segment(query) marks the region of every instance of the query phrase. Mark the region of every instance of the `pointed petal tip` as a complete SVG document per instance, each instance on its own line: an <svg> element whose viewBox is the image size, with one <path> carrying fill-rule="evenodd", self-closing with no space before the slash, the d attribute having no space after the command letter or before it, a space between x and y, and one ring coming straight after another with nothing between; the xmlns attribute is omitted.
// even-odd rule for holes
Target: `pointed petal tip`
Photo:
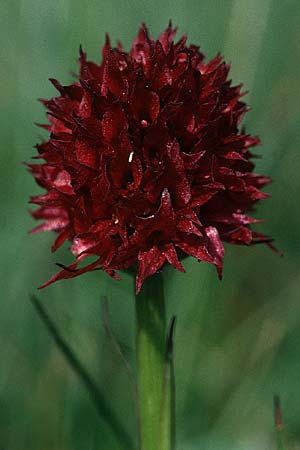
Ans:
<svg viewBox="0 0 300 450"><path fill-rule="evenodd" d="M173 32L175 35L178 29L178 26L175 26L173 29L173 23L171 17L169 20L167 29L171 31L173 31Z"/></svg>
<svg viewBox="0 0 300 450"><path fill-rule="evenodd" d="M34 125L40 128L44 129L48 131L50 131L51 126L48 124L44 124L36 122L34 122ZM35 145L34 147L36 147ZM34 156L33 158L35 158Z"/></svg>
<svg viewBox="0 0 300 450"><path fill-rule="evenodd" d="M86 51L85 53L82 46L80 43L79 50L79 62L82 63L86 61Z"/></svg>
<svg viewBox="0 0 300 450"><path fill-rule="evenodd" d="M135 291L136 295L138 295L139 294L141 290L142 284L141 280L139 280L136 276Z"/></svg>
<svg viewBox="0 0 300 450"><path fill-rule="evenodd" d="M41 290L45 288L51 284L50 280L46 282L41 285L36 289Z"/></svg>
<svg viewBox="0 0 300 450"><path fill-rule="evenodd" d="M144 33L145 36L147 40L149 39L150 35L149 36L149 31L145 23L146 22L142 22L140 28L140 30L139 31Z"/></svg>

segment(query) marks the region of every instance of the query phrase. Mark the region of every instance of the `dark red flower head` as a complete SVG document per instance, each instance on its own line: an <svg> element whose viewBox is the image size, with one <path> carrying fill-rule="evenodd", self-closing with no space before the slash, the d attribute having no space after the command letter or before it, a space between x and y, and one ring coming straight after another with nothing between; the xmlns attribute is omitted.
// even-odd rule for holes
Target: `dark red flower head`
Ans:
<svg viewBox="0 0 300 450"><path fill-rule="evenodd" d="M246 134L239 126L248 107L241 100L241 86L232 86L228 76L229 68L219 55L207 63L196 45L187 46L185 35L176 44L173 40L176 31L170 24L155 42L143 24L128 54L120 47L112 48L107 36L100 65L87 61L85 53L81 49L79 81L65 87L55 80L50 80L59 92L58 96L42 103L47 107L50 124L44 126L50 133L49 140L38 145L39 158L45 161L41 164L28 164L36 181L48 192L31 198L31 202L40 206L32 213L34 218L44 220L33 232L53 230L59 233L52 247L53 252L67 240L72 241L71 250L77 261L69 267L65 267L43 286L64 278L70 278L100 268L116 278L115 271L137 264L136 291L140 291L143 281L169 263L179 270L184 271L180 259L186 254L215 265L221 277L224 252L222 241L237 244L248 244L265 241L267 237L251 230L251 224L258 221L245 214L252 210L257 201L268 196L259 190L270 180L266 177L254 174L250 148L259 144L259 139ZM84 267L77 267L81 261L92 254L96 259Z"/></svg>

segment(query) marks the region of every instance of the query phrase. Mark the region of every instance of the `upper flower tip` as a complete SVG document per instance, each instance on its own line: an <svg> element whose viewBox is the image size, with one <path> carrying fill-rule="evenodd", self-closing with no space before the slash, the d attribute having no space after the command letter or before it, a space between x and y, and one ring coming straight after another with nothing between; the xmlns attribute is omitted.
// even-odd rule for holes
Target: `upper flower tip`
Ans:
<svg viewBox="0 0 300 450"><path fill-rule="evenodd" d="M37 145L38 158L45 161L41 164L28 164L29 170L46 193L32 197L31 202L38 205L32 216L45 221L33 231L53 230L59 233L52 247L53 252L67 240L72 242L71 250L76 257L76 262L68 267L60 265L61 271L41 287L63 278L70 278L100 268L116 278L115 271L137 265L136 290L140 290L144 280L161 269L168 262L181 271L185 271L179 260L183 254L214 264L221 279L224 254L223 241L245 245L266 241L267 237L251 230L251 225L255 220L246 215L259 200L268 196L260 190L271 179L253 173L254 165L250 148L260 144L259 138L247 134L239 125L248 108L241 100L241 85L233 86L228 78L229 67L220 54L206 63L197 45L186 45L186 35L174 42L176 31L171 22L155 41L143 23L133 43L130 53L125 52L120 42L117 48L112 48L107 34L100 64L89 61L81 46L79 50L80 73L77 82L63 87L57 80L49 78L60 95L50 100L41 100L47 109L50 123L42 126L50 132L49 140ZM95 261L82 268L77 265L91 254L96 257Z"/></svg>

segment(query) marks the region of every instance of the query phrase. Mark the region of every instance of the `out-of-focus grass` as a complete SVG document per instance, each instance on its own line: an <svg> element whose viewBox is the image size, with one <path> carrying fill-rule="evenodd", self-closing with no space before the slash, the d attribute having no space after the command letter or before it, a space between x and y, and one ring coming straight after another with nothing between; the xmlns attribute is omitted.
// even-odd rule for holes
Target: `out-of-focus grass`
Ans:
<svg viewBox="0 0 300 450"><path fill-rule="evenodd" d="M298 0L229 0L145 1L113 0L81 2L77 0L1 0L0 32L1 140L0 192L1 210L0 399L0 447L9 450L34 450L119 449L107 426L99 420L86 392L64 361L35 314L27 295L55 272L54 261L68 261L70 257L65 248L53 256L49 250L53 235L28 236L26 231L34 225L27 212L27 198L39 190L20 164L34 154L32 147L41 133L32 123L44 121L44 113L36 98L52 96L55 92L46 79L51 76L67 83L71 80L70 70L75 70L79 44L83 45L91 58L99 58L105 31L109 32L113 40L121 39L127 49L141 21L145 20L154 36L166 25L169 18L210 56L221 50L231 64L234 82L244 81L252 108L246 119L248 131L261 136L264 145L259 149L263 157L258 163L258 170L271 175L275 181L267 190L274 196L259 208L259 215L267 220L263 228L276 238L276 243L285 256L281 258L264 247L242 248L226 248L224 281L218 282L213 269L189 259L185 263L188 272L184 275L167 269L165 275L169 314L177 314L176 353L178 448L186 450L248 450L275 449L273 425L272 397L275 392L281 395L286 426L291 447L300 448L300 355L299 351L300 329L299 210L300 164L299 153L300 9ZM60 328L94 376L104 388L108 400L131 434L135 432L132 402L126 373L103 328L100 296L109 292L111 324L129 360L133 361L134 323L131 280L125 276L119 284L98 273L48 287L40 296Z"/></svg>

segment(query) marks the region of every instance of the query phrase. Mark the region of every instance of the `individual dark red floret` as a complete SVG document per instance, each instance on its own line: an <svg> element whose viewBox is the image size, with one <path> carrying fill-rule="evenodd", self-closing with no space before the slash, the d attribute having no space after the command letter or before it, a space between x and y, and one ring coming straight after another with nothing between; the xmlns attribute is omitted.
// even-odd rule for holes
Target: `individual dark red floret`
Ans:
<svg viewBox="0 0 300 450"><path fill-rule="evenodd" d="M260 190L270 178L254 174L250 148L259 144L259 139L246 134L239 126L248 106L242 100L241 86L232 86L228 78L229 66L224 63L220 54L207 63L196 45L187 46L185 35L175 44L174 39L176 31L170 24L155 42L143 24L128 54L121 47L113 49L107 36L100 65L87 61L85 53L80 49L80 70L78 82L63 87L58 81L51 79L60 95L43 103L47 107L50 124L42 126L50 132L49 140L36 145L42 164L28 164L30 170L39 185L45 189L47 193L30 198L32 202L40 207L32 213L35 219L42 219L43 223L32 231L56 231L58 235L52 247L53 252L67 240L72 241L71 250L77 260L52 277L43 287L59 279L70 278L100 268L116 278L116 271L137 265L136 292L140 291L143 281L158 271L168 262L180 271L184 271L180 261L185 254L215 265L221 278L224 253L222 241L247 245L268 240L266 236L251 230L251 224L259 221L248 216L258 201L269 196ZM90 256L95 256L94 261L83 267L78 263Z"/></svg>

